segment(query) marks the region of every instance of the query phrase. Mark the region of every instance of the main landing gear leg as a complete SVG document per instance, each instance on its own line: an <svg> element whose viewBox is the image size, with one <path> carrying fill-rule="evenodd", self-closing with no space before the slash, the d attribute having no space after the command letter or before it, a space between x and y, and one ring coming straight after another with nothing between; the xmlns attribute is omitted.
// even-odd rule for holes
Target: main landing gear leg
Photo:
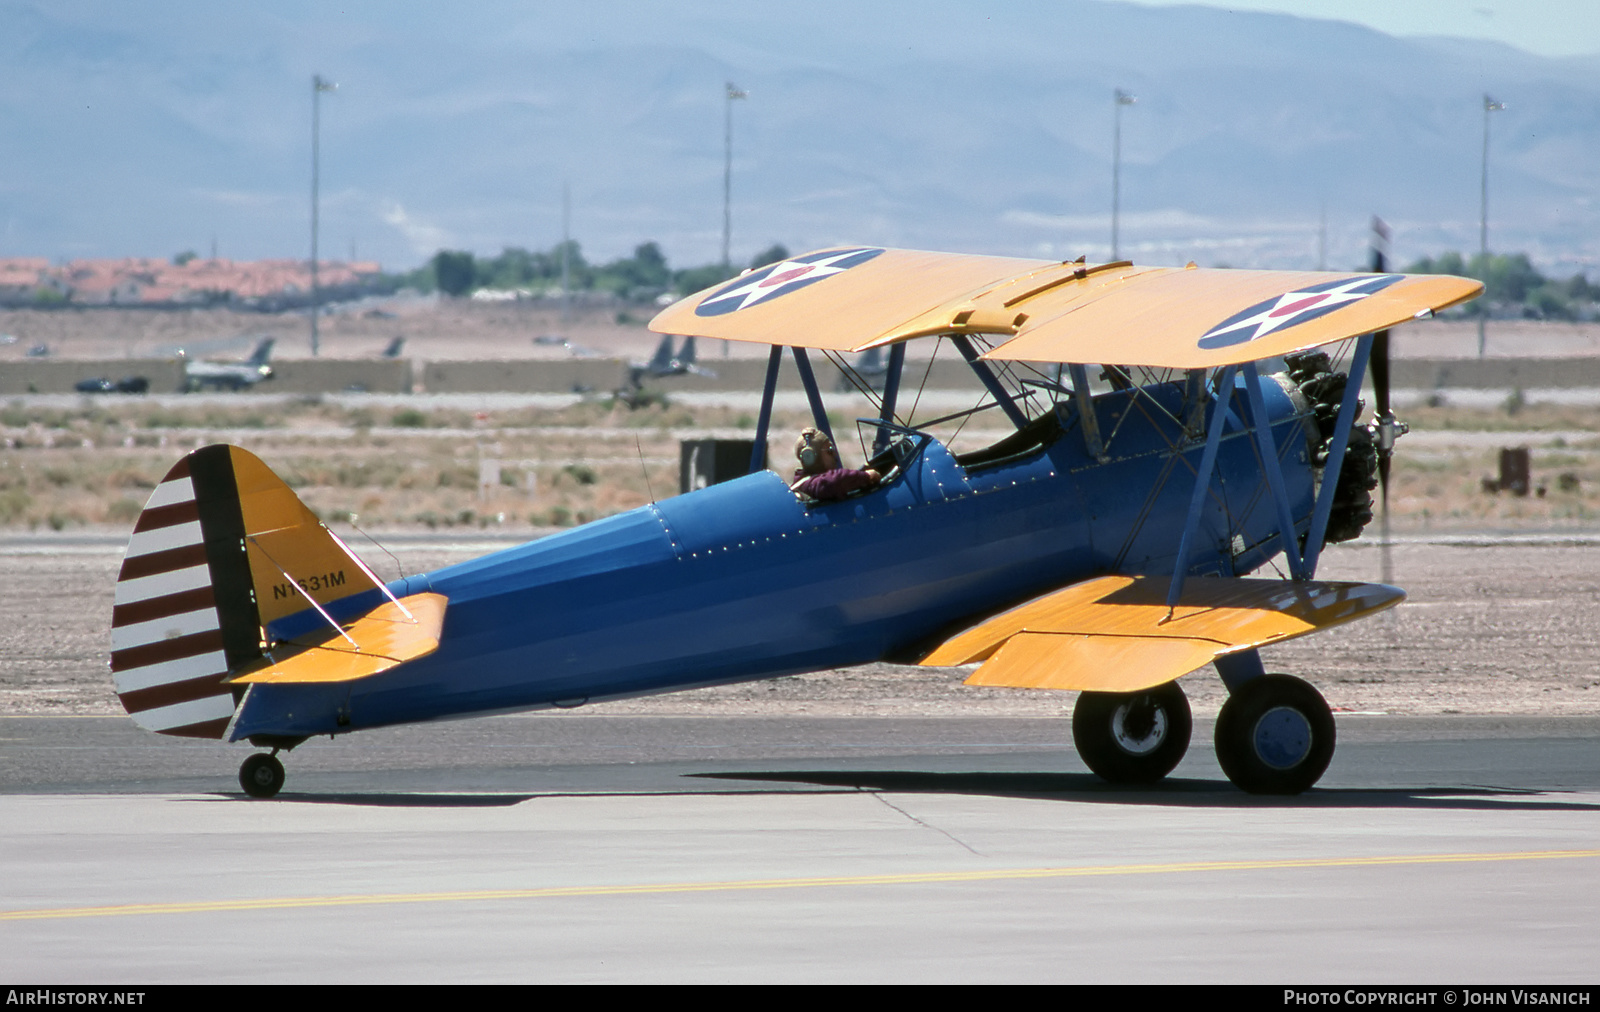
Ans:
<svg viewBox="0 0 1600 1012"><path fill-rule="evenodd" d="M1309 789L1321 778L1331 759L1336 742L1335 724L1329 705L1315 688L1298 678L1281 674L1265 674L1236 685L1221 709L1215 728L1215 749L1220 766L1233 784L1253 794L1294 795Z"/></svg>
<svg viewBox="0 0 1600 1012"><path fill-rule="evenodd" d="M271 798L279 792L285 781L285 771L282 764L276 757L279 749L275 747L270 754L257 753L250 756L244 761L239 770L239 781L243 790L252 797L262 799Z"/></svg>
<svg viewBox="0 0 1600 1012"><path fill-rule="evenodd" d="M1191 712L1185 695L1176 682L1171 682L1133 693L1081 692L1072 715L1073 741L1084 763L1101 778L1113 784L1155 783L1171 772L1186 753L1192 730Z"/></svg>

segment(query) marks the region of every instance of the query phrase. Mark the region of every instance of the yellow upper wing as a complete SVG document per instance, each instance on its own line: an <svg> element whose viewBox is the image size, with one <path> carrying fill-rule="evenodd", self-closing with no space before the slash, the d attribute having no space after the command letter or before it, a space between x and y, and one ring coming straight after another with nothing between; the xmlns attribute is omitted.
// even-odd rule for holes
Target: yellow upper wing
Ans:
<svg viewBox="0 0 1600 1012"><path fill-rule="evenodd" d="M1159 268L1126 275L1093 288L1082 282L1066 285L1019 305L1030 314L1013 339L990 352L986 358L1046 362L1092 362L1188 369L1215 367L1268 358L1382 330L1475 297L1483 289L1480 282L1449 276L1434 276Z"/></svg>
<svg viewBox="0 0 1600 1012"><path fill-rule="evenodd" d="M1475 297L1482 283L1454 277L1136 267L1126 262L1097 265L846 246L817 252L766 267L678 302L651 321L654 331L840 351L855 351L923 336L952 333L984 333L1004 339L987 357L994 359L1199 368L1253 361L1376 331Z"/></svg>
<svg viewBox="0 0 1600 1012"><path fill-rule="evenodd" d="M980 294L1015 278L1061 266L1053 262L888 249L847 247L809 254L762 269L683 299L656 316L649 326L656 332L843 351L849 351L894 335L907 338L906 324L968 295Z"/></svg>

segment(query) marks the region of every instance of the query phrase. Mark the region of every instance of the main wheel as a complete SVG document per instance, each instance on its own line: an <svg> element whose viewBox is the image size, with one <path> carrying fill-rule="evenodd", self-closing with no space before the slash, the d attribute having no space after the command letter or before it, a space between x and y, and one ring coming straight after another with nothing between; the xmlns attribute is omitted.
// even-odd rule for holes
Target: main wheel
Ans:
<svg viewBox="0 0 1600 1012"><path fill-rule="evenodd" d="M1099 776L1112 784L1149 783L1162 779L1176 767L1187 751L1192 729L1191 713L1185 694L1175 681L1134 693L1081 692L1072 716L1074 745L1085 763Z"/></svg>
<svg viewBox="0 0 1600 1012"><path fill-rule="evenodd" d="M285 772L281 762L272 754L258 753L250 756L242 764L239 771L239 781L243 790L249 795L256 798L271 798L277 794L285 782Z"/></svg>
<svg viewBox="0 0 1600 1012"><path fill-rule="evenodd" d="M1249 681L1229 697L1221 708L1215 728L1215 749L1220 766L1234 784L1252 794L1297 795L1314 785L1325 772L1334 751L1336 739L1335 724L1330 708L1319 692L1308 683L1288 675L1270 674Z"/></svg>

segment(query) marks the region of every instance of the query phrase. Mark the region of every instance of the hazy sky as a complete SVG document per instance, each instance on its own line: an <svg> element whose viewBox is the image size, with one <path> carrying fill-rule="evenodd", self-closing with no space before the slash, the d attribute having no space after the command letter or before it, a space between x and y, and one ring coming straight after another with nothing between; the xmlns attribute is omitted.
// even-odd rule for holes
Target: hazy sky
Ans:
<svg viewBox="0 0 1600 1012"><path fill-rule="evenodd" d="M1264 11L1355 22L1395 36L1449 36L1500 41L1542 56L1600 55L1600 0L1391 0L1235 0L1202 2L1193 5L1222 9ZM1176 6L1171 0L1131 0L1149 6Z"/></svg>
<svg viewBox="0 0 1600 1012"><path fill-rule="evenodd" d="M1116 0L1148 6L1202 6L1225 10L1279 12L1303 17L1350 21L1398 36L1445 36L1496 40L1542 56L1600 55L1600 0L1185 0ZM279 4L242 7L189 0L167 0L157 5L130 5L117 0L50 0L48 8L54 16L92 26L114 26L133 31L156 22L164 32L195 35L228 34L230 24L243 33L242 44L263 25L299 26L302 45L315 49L324 32L345 33L353 22L369 22L368 37L382 37L385 24L400 18L411 24L433 21L441 35L475 32L507 19L504 0L460 6L425 1L394 4L364 0L283 0ZM536 10L553 37L604 37L612 42L631 41L636 22L654 23L663 9L647 2L642 5L651 17L637 17L642 0L602 0L586 7L552 0L531 0L516 5L523 14ZM863 11L848 3L818 2L780 8L782 16L773 20L766 9L727 0L686 0L669 11L677 21L717 29L774 20L783 23L804 22L807 7L829 20L876 23L890 10L906 4L876 4ZM984 0L957 7L954 16L945 4L929 4L934 21L1013 11L1003 0ZM1073 0L1059 0L1061 10L1068 11Z"/></svg>

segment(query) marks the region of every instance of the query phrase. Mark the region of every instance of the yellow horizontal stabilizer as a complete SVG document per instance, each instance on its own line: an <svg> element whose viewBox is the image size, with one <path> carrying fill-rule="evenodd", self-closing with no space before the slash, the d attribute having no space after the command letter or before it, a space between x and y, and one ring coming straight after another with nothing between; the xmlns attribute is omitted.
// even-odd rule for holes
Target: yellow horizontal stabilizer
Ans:
<svg viewBox="0 0 1600 1012"><path fill-rule="evenodd" d="M872 248L843 248L804 255L691 296L662 311L649 326L658 332L847 352L938 334L988 334L1008 340L985 356L992 359L1199 368L1260 360L1387 328L1475 297L1482 283L1457 277L1142 267L1125 262L1090 264Z"/></svg>
<svg viewBox="0 0 1600 1012"><path fill-rule="evenodd" d="M1108 576L1089 580L1030 601L951 638L921 661L924 666L943 666L985 662L966 682L975 685L1106 691L1133 691L1169 682L1220 657L1330 628L1394 606L1406 597L1402 590L1385 584L1230 578L1193 578L1185 581L1179 605L1170 611L1165 603L1171 580L1165 577Z"/></svg>
<svg viewBox="0 0 1600 1012"><path fill-rule="evenodd" d="M350 681L370 676L436 651L448 598L431 592L399 598L404 611L393 602L386 602L357 619L342 626L343 636L326 629L278 644L269 649L261 665L229 679L234 683L305 683Z"/></svg>

